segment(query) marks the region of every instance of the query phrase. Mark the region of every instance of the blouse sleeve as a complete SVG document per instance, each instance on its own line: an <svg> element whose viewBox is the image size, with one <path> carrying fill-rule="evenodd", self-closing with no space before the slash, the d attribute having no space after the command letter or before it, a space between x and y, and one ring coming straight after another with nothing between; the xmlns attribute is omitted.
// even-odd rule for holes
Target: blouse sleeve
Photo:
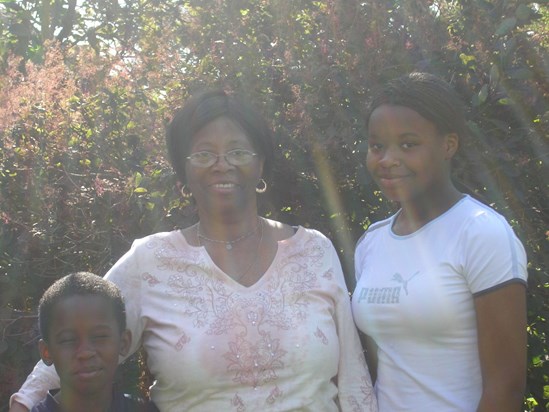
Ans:
<svg viewBox="0 0 549 412"><path fill-rule="evenodd" d="M131 333L131 344L130 349L126 358L121 358L121 361L132 355L142 345L142 337L145 326L145 321L141 315L142 302L141 287L141 273L146 273L146 252L138 247L145 241L142 239L135 241L129 251L117 261L104 277L118 286L124 298L126 313L126 318L127 328Z"/></svg>
<svg viewBox="0 0 549 412"><path fill-rule="evenodd" d="M140 347L143 330L143 323L140 319L140 283L137 269L139 265L136 250L136 244L140 241L135 241L131 248L111 269L105 277L115 283L120 288L125 300L127 319L127 328L132 332L132 343L128 357ZM13 394L10 399L10 406L15 400L25 406L30 410L32 406L46 397L48 390L59 388L60 384L59 378L55 370L54 366L47 366L40 360L33 370L28 376L19 391ZM121 363L125 358L120 358Z"/></svg>
<svg viewBox="0 0 549 412"><path fill-rule="evenodd" d="M335 250L332 246L332 259L335 278L338 284L338 291L335 297L336 307L335 318L340 350L337 382L341 412L354 411L374 412L378 410L377 403L368 369L356 327L353 321L349 294L344 278L340 262Z"/></svg>
<svg viewBox="0 0 549 412"><path fill-rule="evenodd" d="M13 394L10 399L10 407L15 400L29 409L46 397L48 390L52 389L59 388L59 378L55 370L54 366L47 366L40 360L36 365L23 384L19 391Z"/></svg>

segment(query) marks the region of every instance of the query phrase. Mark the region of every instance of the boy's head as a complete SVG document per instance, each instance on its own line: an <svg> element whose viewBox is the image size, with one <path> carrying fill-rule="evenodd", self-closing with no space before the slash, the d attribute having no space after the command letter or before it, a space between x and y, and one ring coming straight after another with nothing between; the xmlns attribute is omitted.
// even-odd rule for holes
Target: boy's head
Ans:
<svg viewBox="0 0 549 412"><path fill-rule="evenodd" d="M39 305L39 324L42 337L39 343L40 353L44 362L49 365L54 364L61 381L61 392L69 392L82 395L92 395L104 391L110 393L119 355L125 355L129 349L130 333L126 330L125 307L119 289L111 282L91 273L77 272L57 280L44 294Z"/></svg>
<svg viewBox="0 0 549 412"><path fill-rule="evenodd" d="M53 283L46 291L42 297L39 304L39 326L42 339L48 342L50 337L49 332L52 320L52 313L53 309L58 302L68 297L90 295L100 296L106 299L112 309L112 313L118 325L121 332L126 329L126 320L125 305L119 289L115 284L92 273L86 272L77 272L66 276Z"/></svg>

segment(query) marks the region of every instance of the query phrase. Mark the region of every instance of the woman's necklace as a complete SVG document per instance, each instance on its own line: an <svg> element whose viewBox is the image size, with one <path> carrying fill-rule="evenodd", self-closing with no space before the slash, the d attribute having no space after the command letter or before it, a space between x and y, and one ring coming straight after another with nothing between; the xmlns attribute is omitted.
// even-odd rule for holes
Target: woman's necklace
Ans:
<svg viewBox="0 0 549 412"><path fill-rule="evenodd" d="M256 232L258 228L257 224L256 227L251 231L235 239L227 241L214 239L209 238L200 233L200 222L198 222L197 227L197 234L198 240L202 239L212 243L219 243L224 244L226 249L228 250L232 250L233 248L233 244L235 244L249 237L255 233L257 233Z"/></svg>
<svg viewBox="0 0 549 412"><path fill-rule="evenodd" d="M257 262L259 258L263 236L263 221L259 219L259 225L260 235L256 250L255 256L246 270L239 276L235 279L238 283L239 282L248 275L251 270L255 265Z"/></svg>
<svg viewBox="0 0 549 412"><path fill-rule="evenodd" d="M256 250L255 256L248 267L239 277L233 278L236 282L240 282L240 280L246 277L257 262L259 258L263 236L263 220L260 218L258 218L258 223L260 234L259 239ZM199 234L199 224L198 222L197 229L197 234L198 242L199 246L202 246L200 239L211 240ZM246 234L243 238L250 236L257 230L257 226L254 231L249 234ZM232 243L234 243L243 239L239 239L233 240ZM217 242L222 243L228 243L225 241L218 241ZM210 241L216 242L215 239ZM226 248L229 250L231 248Z"/></svg>

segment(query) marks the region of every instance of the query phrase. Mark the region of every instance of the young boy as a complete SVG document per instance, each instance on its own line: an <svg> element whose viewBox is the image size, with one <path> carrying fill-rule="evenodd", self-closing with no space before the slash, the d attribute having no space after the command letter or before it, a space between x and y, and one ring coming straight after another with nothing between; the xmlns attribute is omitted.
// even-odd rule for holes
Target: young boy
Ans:
<svg viewBox="0 0 549 412"><path fill-rule="evenodd" d="M32 408L31 412L103 412L107 411L116 412L153 411L157 410L154 405L133 399L119 392L113 390L113 382L120 355L126 355L131 341L131 334L126 328L125 307L120 291L113 283L91 273L79 272L64 277L57 281L44 293L39 305L39 326L42 337L39 342L39 349L42 360L48 365L53 364L60 378L60 389L49 392L46 398Z"/></svg>

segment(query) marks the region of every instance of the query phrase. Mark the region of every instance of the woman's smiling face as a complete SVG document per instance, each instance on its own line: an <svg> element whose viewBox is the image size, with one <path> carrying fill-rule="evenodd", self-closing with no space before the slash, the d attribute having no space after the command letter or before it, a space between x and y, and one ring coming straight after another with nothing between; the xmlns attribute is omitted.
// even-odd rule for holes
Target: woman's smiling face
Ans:
<svg viewBox="0 0 549 412"><path fill-rule="evenodd" d="M249 164L237 166L229 164L223 154L236 149L245 150L256 153L249 138L240 126L227 117L222 116L216 119L202 128L193 136L190 148L189 155L204 151L219 155L215 163L207 167L201 167L193 166L187 159L186 166L187 182L199 207L207 208L207 209L232 207L243 208L251 202L255 202L256 196L255 189L261 178L263 170L263 157L254 155Z"/></svg>

